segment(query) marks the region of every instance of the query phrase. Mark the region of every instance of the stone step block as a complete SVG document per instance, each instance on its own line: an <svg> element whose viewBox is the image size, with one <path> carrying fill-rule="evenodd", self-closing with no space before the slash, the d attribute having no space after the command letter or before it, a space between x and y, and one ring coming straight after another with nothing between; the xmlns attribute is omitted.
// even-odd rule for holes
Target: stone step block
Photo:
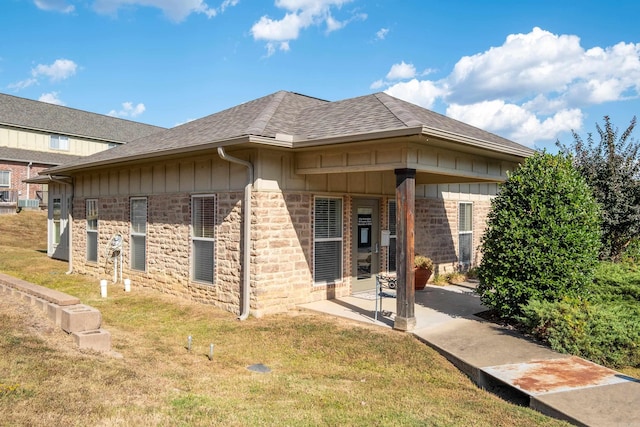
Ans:
<svg viewBox="0 0 640 427"><path fill-rule="evenodd" d="M91 331L100 329L101 323L101 315L100 311L92 307L81 304L70 306L62 307L61 314L61 328L68 333Z"/></svg>
<svg viewBox="0 0 640 427"><path fill-rule="evenodd" d="M61 321L62 307L57 304L53 303L48 303L46 311L49 319L50 320L57 326L60 327L61 325Z"/></svg>
<svg viewBox="0 0 640 427"><path fill-rule="evenodd" d="M111 337L109 331L102 329L96 329L98 330L93 330L77 332L72 333L76 344L77 344L80 349L88 349L103 352L109 352L111 349Z"/></svg>

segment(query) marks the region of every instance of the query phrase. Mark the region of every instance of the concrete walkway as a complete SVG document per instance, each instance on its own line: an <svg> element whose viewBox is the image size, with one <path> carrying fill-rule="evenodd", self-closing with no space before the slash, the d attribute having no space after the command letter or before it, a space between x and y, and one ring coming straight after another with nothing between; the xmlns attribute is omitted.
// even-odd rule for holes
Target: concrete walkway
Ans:
<svg viewBox="0 0 640 427"><path fill-rule="evenodd" d="M640 426L640 381L576 357L557 353L526 338L520 333L484 320L474 315L485 310L470 283L442 287L430 286L421 291L416 291L416 327L411 333L443 355L480 386L519 403L526 404L547 415L566 420L576 425L597 426ZM304 304L301 308L359 321L392 329L396 308L396 301L391 290L386 297L376 299L375 290L343 298Z"/></svg>

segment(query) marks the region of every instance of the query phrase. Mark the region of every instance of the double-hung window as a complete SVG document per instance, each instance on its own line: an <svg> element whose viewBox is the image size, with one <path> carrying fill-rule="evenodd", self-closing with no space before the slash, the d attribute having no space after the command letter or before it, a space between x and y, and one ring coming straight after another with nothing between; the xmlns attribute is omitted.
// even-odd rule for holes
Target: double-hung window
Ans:
<svg viewBox="0 0 640 427"><path fill-rule="evenodd" d="M9 188L11 185L11 171L7 170L1 170L0 173L0 188Z"/></svg>
<svg viewBox="0 0 640 427"><path fill-rule="evenodd" d="M87 261L98 262L98 199L88 199L86 202L86 220L87 246L86 251Z"/></svg>
<svg viewBox="0 0 640 427"><path fill-rule="evenodd" d="M473 248L473 203L461 202L459 205L459 220L458 222L459 244L458 248L459 252L459 263L464 270L471 265Z"/></svg>
<svg viewBox="0 0 640 427"><path fill-rule="evenodd" d="M389 240L389 244L387 252L388 264L388 271L392 272L396 271L396 204L396 200L389 200L388 205L388 220Z"/></svg>
<svg viewBox="0 0 640 427"><path fill-rule="evenodd" d="M215 196L203 196L192 196L192 276L194 281L210 284L214 284L215 262L215 237L216 203Z"/></svg>
<svg viewBox="0 0 640 427"><path fill-rule="evenodd" d="M69 149L69 141L68 137L59 135L51 135L50 138L50 143L49 145L50 149L68 151Z"/></svg>
<svg viewBox="0 0 640 427"><path fill-rule="evenodd" d="M147 217L147 198L132 198L131 201L130 213L131 233L131 267L133 270L146 271L146 239Z"/></svg>
<svg viewBox="0 0 640 427"><path fill-rule="evenodd" d="M319 284L334 283L342 280L342 274L343 262L342 263L343 252L342 199L338 198L323 198L319 197L315 199L314 208L315 213L314 220L314 283Z"/></svg>

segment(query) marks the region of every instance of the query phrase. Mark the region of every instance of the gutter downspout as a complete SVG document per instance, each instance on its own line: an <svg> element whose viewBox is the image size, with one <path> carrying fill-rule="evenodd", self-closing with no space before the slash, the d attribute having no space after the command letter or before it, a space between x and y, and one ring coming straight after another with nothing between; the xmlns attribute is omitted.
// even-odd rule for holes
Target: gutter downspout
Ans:
<svg viewBox="0 0 640 427"><path fill-rule="evenodd" d="M55 178L48 174L49 181L64 185L71 185L71 194L69 206L67 206L68 220L67 226L68 228L68 244L67 244L69 252L68 255L68 270L65 274L69 275L73 272L72 247L72 234L73 216L72 212L73 200L73 182L69 183Z"/></svg>
<svg viewBox="0 0 640 427"><path fill-rule="evenodd" d="M33 162L29 162L27 165L27 180L31 178L31 168L33 164ZM27 192L26 198L29 199L30 199L30 185L31 184L27 183L26 188L26 194Z"/></svg>
<svg viewBox="0 0 640 427"><path fill-rule="evenodd" d="M244 321L249 317L250 305L250 250L251 238L250 234L251 230L251 211L252 185L254 177L253 165L248 161L233 157L226 154L223 147L218 147L217 150L220 157L224 160L247 167L248 177L248 181L245 187L244 193L243 222L243 252L242 256L243 262L242 294L241 311L238 320Z"/></svg>

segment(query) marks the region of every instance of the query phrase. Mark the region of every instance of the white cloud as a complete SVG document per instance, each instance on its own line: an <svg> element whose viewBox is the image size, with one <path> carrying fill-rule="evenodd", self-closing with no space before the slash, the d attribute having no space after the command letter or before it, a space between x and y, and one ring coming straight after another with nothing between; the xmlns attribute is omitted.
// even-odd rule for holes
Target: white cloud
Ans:
<svg viewBox="0 0 640 427"><path fill-rule="evenodd" d="M434 105L436 100L448 105L447 114L464 121L524 143L556 139L561 132L581 128L583 116L581 109L591 105L640 97L640 43L619 43L613 46L586 49L580 45L580 37L573 35L556 35L537 27L527 34L514 34L507 36L503 44L474 55L462 57L455 65L448 76L438 80L417 79L415 72L406 63L394 64L386 77L387 93L427 107ZM383 85L379 79L370 86L377 89ZM394 78L398 80L412 80L393 82Z"/></svg>
<svg viewBox="0 0 640 427"><path fill-rule="evenodd" d="M376 32L376 39L380 40L384 40L389 32L389 29L387 28L381 28L380 30Z"/></svg>
<svg viewBox="0 0 640 427"><path fill-rule="evenodd" d="M275 52L276 45L280 44L280 50L289 50L289 42L298 38L301 31L312 26L319 26L325 24L327 33L341 29L354 20L363 20L368 17L364 14L354 14L344 20L339 20L334 17L331 12L333 8L339 8L353 0L275 0L276 7L287 10L284 17L280 19L274 19L264 15L252 26L250 30L254 40L265 40L268 56Z"/></svg>
<svg viewBox="0 0 640 427"><path fill-rule="evenodd" d="M160 9L167 18L175 22L180 22L187 18L190 14L195 13L203 14L210 18L215 17L218 13L222 13L228 8L238 4L240 0L224 0L218 8L211 7L202 0L95 0L93 6L97 12L107 14L116 14L120 8L128 6L133 6L154 7Z"/></svg>
<svg viewBox="0 0 640 427"><path fill-rule="evenodd" d="M43 76L47 77L53 82L66 79L74 75L77 69L77 64L73 61L66 59L57 59L50 65L38 64L31 72L33 77L36 78Z"/></svg>
<svg viewBox="0 0 640 427"><path fill-rule="evenodd" d="M8 85L8 89L13 89L17 91L24 89L33 85L37 85L38 84L38 80L34 78L30 78L14 83Z"/></svg>
<svg viewBox="0 0 640 427"><path fill-rule="evenodd" d="M121 110L111 110L107 115L114 117L122 117L120 118L132 117L133 118L138 116L143 113L146 109L143 103L139 103L135 105L131 102L123 102Z"/></svg>
<svg viewBox="0 0 640 427"><path fill-rule="evenodd" d="M466 105L452 104L447 108L446 115L485 130L493 132L527 145L533 145L536 140L546 140L555 139L558 134L580 128L583 120L583 113L578 109L562 109L547 117L537 115L521 106L507 103L501 100L492 100Z"/></svg>
<svg viewBox="0 0 640 427"><path fill-rule="evenodd" d="M370 85L370 89L379 89L385 86L385 81L381 79L375 81Z"/></svg>
<svg viewBox="0 0 640 427"><path fill-rule="evenodd" d="M66 104L62 101L61 101L58 95L58 92L51 92L49 93L44 93L39 97L39 101L57 105L63 106Z"/></svg>
<svg viewBox="0 0 640 427"><path fill-rule="evenodd" d="M54 11L64 13L70 13L74 11L75 7L64 0L34 0L35 5L41 10L50 11Z"/></svg>
<svg viewBox="0 0 640 427"><path fill-rule="evenodd" d="M390 70L386 76L386 79L391 80L395 80L410 79L416 76L416 70L414 64L407 64L403 61L398 64L393 64Z"/></svg>
<svg viewBox="0 0 640 427"><path fill-rule="evenodd" d="M407 82L403 82L395 84L384 91L392 96L396 97L421 106L425 108L432 108L436 100L443 95L444 91L431 81L425 80L421 81L414 78Z"/></svg>
<svg viewBox="0 0 640 427"><path fill-rule="evenodd" d="M78 66L74 61L66 59L57 59L51 65L39 64L31 70L31 77L13 84L8 85L8 88L18 91L27 88L31 86L38 85L41 77L46 77L52 82L56 82L67 79L76 73Z"/></svg>

